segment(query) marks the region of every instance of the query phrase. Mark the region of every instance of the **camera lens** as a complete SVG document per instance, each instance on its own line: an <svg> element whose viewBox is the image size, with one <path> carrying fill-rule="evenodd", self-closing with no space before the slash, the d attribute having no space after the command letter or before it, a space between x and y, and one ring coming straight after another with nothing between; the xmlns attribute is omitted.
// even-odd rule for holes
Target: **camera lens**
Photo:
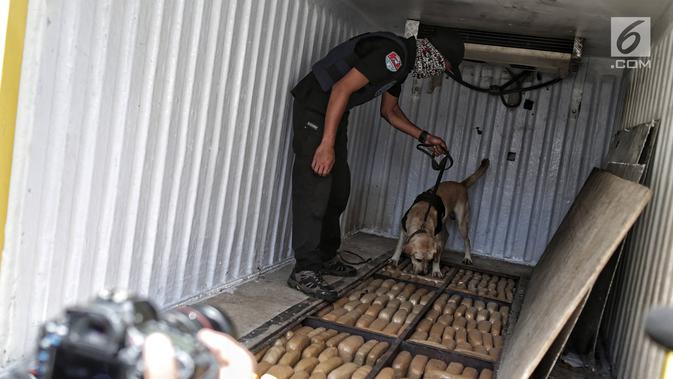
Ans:
<svg viewBox="0 0 673 379"><path fill-rule="evenodd" d="M180 307L165 313L161 316L165 321L182 331L187 333L194 334L203 328L206 328L228 334L236 338L235 331L233 324L224 311L212 305L199 304L197 305Z"/></svg>

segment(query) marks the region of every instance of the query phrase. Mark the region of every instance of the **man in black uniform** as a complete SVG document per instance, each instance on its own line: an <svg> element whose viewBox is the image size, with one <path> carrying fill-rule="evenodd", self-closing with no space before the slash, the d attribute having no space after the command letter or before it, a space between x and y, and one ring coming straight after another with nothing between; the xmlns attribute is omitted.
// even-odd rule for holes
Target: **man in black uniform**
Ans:
<svg viewBox="0 0 673 379"><path fill-rule="evenodd" d="M419 128L404 115L398 103L402 83L410 73L419 78L431 77L449 71L459 77L459 66L464 54L464 46L459 36L449 31L441 31L427 39L404 38L385 32L368 33L354 37L331 50L326 57L314 64L310 73L291 90L294 97L293 118L293 147L295 158L292 176L293 243L296 265L288 281L289 285L307 294L329 300L336 299L337 291L322 279L322 275L356 276L356 269L341 262L336 255L342 241L339 218L346 207L350 189L350 173L347 161L347 122L350 109L382 94L380 115L397 129L425 143L432 145L435 155L447 150L444 140Z"/></svg>

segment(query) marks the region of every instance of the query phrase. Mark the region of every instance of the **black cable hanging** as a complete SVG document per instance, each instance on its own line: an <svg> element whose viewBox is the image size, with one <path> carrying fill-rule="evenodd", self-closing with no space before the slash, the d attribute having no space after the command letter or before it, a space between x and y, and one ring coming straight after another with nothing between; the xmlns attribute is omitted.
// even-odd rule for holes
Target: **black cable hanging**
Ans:
<svg viewBox="0 0 673 379"><path fill-rule="evenodd" d="M519 106L523 97L523 92L539 89L556 83L562 80L562 77L558 77L547 81L526 87L522 87L522 84L528 76L535 72L527 69L517 74L513 73L508 67L507 70L511 76L511 79L502 85L492 85L487 88L479 87L475 85L468 83L457 77L453 73L446 71L447 75L462 85L468 88L476 91L493 95L499 96L505 106L510 108ZM508 102L505 95L518 94L515 101ZM515 88L509 88L513 86Z"/></svg>

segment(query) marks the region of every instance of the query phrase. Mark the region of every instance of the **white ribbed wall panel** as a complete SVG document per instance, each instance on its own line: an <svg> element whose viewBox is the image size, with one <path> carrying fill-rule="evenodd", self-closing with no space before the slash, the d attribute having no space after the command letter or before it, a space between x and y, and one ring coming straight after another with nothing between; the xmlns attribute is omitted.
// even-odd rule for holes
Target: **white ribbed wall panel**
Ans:
<svg viewBox="0 0 673 379"><path fill-rule="evenodd" d="M615 118L621 102L622 72L609 68L611 61L604 59L585 59L577 73L550 87L526 93L524 98L535 101L532 110L506 108L497 97L467 89L446 78L441 88L429 95L425 89L429 82L414 83L410 77L405 85L401 97L401 108L420 126L446 139L456 163L444 176L444 180L462 180L475 170L482 158L489 158L492 164L486 174L469 190L471 209L471 239L475 253L527 264L536 263L593 167L601 167L617 122ZM372 127L355 130L350 137L357 139L351 152L351 165L353 172L353 190L346 222L348 230L364 230L387 236L398 236L400 219L417 194L432 186L436 177L428 159L414 148L416 142L387 126L386 121L377 121ZM509 78L505 70L485 65L472 65L464 63L462 69L465 80L483 87L506 82ZM448 248L462 252L463 244L452 222ZM507 161L508 152L516 153L515 161ZM415 91L414 86L422 86L424 91Z"/></svg>
<svg viewBox="0 0 673 379"><path fill-rule="evenodd" d="M124 287L150 296L161 305L169 305L230 285L290 259L289 198L291 160L290 135L290 88L329 47L371 26L357 11L339 2L318 0L140 1L30 0L14 154L14 162L0 293L0 365L15 360L33 348L39 322L60 312L65 305L87 298L103 287Z"/></svg>
<svg viewBox="0 0 673 379"><path fill-rule="evenodd" d="M658 378L661 372L664 350L651 341L644 333L644 322L649 310L654 305L663 305L673 307L673 235L670 231L673 227L673 197L673 22L668 31L652 47L651 68L634 70L630 73L630 85L626 101L622 127L629 127L656 119L661 120L655 152L645 182L653 191L653 198L632 231L625 249L606 314L607 320L603 331L603 337L607 343L614 374L619 378Z"/></svg>

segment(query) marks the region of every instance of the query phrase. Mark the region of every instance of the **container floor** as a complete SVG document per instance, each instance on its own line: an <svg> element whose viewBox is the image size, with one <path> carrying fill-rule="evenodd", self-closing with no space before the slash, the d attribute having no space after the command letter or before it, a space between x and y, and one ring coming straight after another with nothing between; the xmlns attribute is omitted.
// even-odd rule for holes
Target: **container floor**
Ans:
<svg viewBox="0 0 673 379"><path fill-rule="evenodd" d="M226 311L236 326L239 337L243 336L256 329L277 315L297 304L312 299L302 293L289 287L286 283L294 264L288 264L278 270L264 275L256 280L244 284L236 288L230 293L223 293L205 300L203 302L220 307ZM342 245L342 250L352 251L366 258L376 258L393 250L396 244L395 240L362 233L359 233L345 240ZM344 279L330 276L326 276L327 281L341 288L359 279L358 277ZM373 264L358 265L359 274L366 273L372 268ZM353 259L347 255L346 259Z"/></svg>

